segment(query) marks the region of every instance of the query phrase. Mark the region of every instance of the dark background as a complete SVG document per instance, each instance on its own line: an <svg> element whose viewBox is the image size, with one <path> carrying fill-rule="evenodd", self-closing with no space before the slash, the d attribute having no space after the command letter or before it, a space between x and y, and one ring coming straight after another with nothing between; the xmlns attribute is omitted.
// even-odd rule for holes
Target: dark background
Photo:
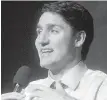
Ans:
<svg viewBox="0 0 107 100"><path fill-rule="evenodd" d="M25 65L29 66L32 70L32 74L31 81L34 80L41 78L43 78L47 76L47 72L45 69L41 69L39 65L39 61L37 53L35 46L35 20L37 17L36 15L35 17L38 8L44 3L42 2L37 2L31 1L33 2L23 1L25 2L20 1L4 2L2 0L1 5L1 84L2 82L1 87L2 93L12 91L13 87L12 82L14 76L19 67ZM107 3L106 1L100 2L102 1L89 1L91 2L86 1L84 2L78 2L87 8L89 10L93 17L94 18L95 34L94 40L91 46L86 62L89 67L89 68L102 70L103 71L106 73L107 73Z"/></svg>

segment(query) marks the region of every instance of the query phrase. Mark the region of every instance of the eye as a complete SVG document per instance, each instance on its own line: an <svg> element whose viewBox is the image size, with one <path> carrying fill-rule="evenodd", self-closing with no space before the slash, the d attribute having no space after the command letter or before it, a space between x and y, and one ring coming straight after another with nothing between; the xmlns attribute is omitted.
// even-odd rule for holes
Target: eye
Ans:
<svg viewBox="0 0 107 100"><path fill-rule="evenodd" d="M57 34L58 31L53 29L53 30L50 31L52 32L56 32Z"/></svg>
<svg viewBox="0 0 107 100"><path fill-rule="evenodd" d="M36 29L37 35L40 35L42 31L42 29Z"/></svg>
<svg viewBox="0 0 107 100"><path fill-rule="evenodd" d="M59 31L55 29L51 29L50 32L53 34L58 34L59 32Z"/></svg>

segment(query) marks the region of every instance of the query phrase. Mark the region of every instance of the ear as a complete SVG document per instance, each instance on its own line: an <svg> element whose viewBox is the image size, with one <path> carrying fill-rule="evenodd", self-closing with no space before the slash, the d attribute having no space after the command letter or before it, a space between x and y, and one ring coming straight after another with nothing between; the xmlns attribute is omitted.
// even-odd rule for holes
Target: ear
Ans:
<svg viewBox="0 0 107 100"><path fill-rule="evenodd" d="M85 31L81 31L77 33L76 36L75 43L75 47L81 47L83 44L86 38L86 34Z"/></svg>

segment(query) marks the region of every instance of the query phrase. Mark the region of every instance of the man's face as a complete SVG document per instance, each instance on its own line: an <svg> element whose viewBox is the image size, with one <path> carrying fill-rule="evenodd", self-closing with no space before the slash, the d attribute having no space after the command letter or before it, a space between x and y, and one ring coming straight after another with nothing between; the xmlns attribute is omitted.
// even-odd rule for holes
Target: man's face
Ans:
<svg viewBox="0 0 107 100"><path fill-rule="evenodd" d="M44 67L48 69L51 69L51 66L56 65L58 64L59 66L62 62L62 64L67 61L70 60L70 61L73 60L75 52L74 47L74 42L73 42L74 40L72 35L73 33L73 31L69 24L67 24L61 15L49 12L46 12L42 14L37 25L37 30L36 28L37 34L36 42L35 42L37 50L39 55L40 61L40 66Z"/></svg>

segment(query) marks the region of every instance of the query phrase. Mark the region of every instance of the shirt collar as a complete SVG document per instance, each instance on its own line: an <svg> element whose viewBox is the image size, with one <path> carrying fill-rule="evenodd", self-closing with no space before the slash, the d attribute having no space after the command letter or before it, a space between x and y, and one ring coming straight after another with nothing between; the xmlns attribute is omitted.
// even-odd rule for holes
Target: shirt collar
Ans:
<svg viewBox="0 0 107 100"><path fill-rule="evenodd" d="M66 70L63 74L64 75L60 75L57 77L59 81L59 77L62 83L63 83L73 90L75 90L79 84L79 83L81 79L84 75L87 70L87 67L81 60L78 64L73 67ZM55 80L51 72L52 71L48 71L48 78L51 79L52 83L54 81L56 81L56 78Z"/></svg>

